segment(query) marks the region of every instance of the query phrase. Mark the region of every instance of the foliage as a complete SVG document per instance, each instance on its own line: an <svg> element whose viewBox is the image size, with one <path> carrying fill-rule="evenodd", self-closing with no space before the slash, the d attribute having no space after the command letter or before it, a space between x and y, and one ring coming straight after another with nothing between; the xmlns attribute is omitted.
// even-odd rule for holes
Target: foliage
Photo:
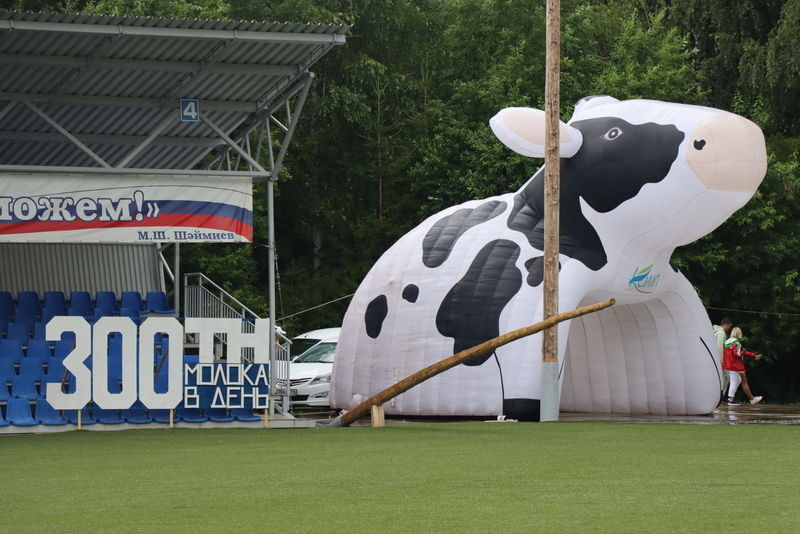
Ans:
<svg viewBox="0 0 800 534"><path fill-rule="evenodd" d="M222 0L88 0L82 11L88 14L95 14L129 16L138 16L176 18L188 18L221 19L227 18L230 12L229 6Z"/></svg>

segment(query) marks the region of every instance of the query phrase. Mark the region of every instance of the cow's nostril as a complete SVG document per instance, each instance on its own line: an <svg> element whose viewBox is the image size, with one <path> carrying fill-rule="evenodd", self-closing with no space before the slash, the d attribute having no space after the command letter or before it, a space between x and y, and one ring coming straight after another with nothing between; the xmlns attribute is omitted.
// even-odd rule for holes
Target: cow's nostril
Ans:
<svg viewBox="0 0 800 534"><path fill-rule="evenodd" d="M704 140L695 140L693 144L695 149L698 150L702 150L704 147L706 143L706 141Z"/></svg>

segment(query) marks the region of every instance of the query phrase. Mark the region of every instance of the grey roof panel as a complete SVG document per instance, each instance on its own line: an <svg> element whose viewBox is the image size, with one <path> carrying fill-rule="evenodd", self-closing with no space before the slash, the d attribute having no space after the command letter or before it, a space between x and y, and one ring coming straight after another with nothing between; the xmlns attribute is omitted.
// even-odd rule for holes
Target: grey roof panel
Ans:
<svg viewBox="0 0 800 534"><path fill-rule="evenodd" d="M177 115L179 98L197 98L205 115L228 134L270 104L265 95L276 99L297 80L306 75L307 69L337 44L343 44L348 25L178 19L19 12L0 10L0 111L12 100L20 102L0 120L0 165L99 166L20 101L29 101L79 139L86 135L86 145L113 165L132 150L131 138L147 136L171 114ZM174 122L131 163L140 168L191 169L211 149L207 139L216 135L204 124ZM199 139L195 147L186 140ZM92 136L108 136L101 141Z"/></svg>

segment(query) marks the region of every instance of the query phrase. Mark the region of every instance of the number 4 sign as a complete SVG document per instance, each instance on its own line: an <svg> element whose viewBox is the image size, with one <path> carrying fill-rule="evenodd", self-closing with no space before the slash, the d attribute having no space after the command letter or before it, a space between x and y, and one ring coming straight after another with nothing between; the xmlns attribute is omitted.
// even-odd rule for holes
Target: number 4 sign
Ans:
<svg viewBox="0 0 800 534"><path fill-rule="evenodd" d="M180 99L180 120L183 122L195 122L199 121L200 112L199 107L199 103L197 99Z"/></svg>

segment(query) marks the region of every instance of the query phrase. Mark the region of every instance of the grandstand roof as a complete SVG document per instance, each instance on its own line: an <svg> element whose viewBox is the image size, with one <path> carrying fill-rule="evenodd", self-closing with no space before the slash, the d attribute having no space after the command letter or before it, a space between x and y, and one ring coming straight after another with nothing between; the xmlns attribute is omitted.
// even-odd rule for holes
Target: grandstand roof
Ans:
<svg viewBox="0 0 800 534"><path fill-rule="evenodd" d="M226 139L246 121L267 117L308 81L310 67L335 46L344 43L349 26L338 24L310 24L143 18L1 11L0 21L0 170L51 169L192 169L210 151L227 144ZM179 99L198 99L203 121L180 122Z"/></svg>

